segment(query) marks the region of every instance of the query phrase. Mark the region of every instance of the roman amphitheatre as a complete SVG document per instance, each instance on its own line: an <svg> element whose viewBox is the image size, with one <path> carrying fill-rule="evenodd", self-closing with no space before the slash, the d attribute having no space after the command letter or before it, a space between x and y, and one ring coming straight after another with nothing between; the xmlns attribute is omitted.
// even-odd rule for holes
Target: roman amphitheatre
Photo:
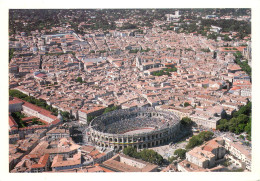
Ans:
<svg viewBox="0 0 260 181"><path fill-rule="evenodd" d="M89 140L95 144L104 147L109 147L120 150L128 146L132 146L138 149L148 148L165 144L177 137L180 131L180 119L174 114L170 112L164 111L160 111L150 107L146 108L122 109L107 113L96 118L90 123L89 130Z"/></svg>

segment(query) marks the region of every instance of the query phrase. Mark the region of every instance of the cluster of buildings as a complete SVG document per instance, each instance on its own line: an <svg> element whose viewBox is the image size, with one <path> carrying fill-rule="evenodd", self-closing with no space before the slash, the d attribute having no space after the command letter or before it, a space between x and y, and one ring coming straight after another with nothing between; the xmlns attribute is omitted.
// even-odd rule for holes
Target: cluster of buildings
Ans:
<svg viewBox="0 0 260 181"><path fill-rule="evenodd" d="M88 145L81 146L77 144L72 140L71 135L71 130L67 128L64 124L49 130L45 129L37 130L30 134L24 134L24 136L13 142L10 142L9 147L9 169L11 173L24 172L57 172L83 170L87 168L103 162L111 158L114 154L113 149L109 148L105 148Z"/></svg>
<svg viewBox="0 0 260 181"><path fill-rule="evenodd" d="M247 147L239 142L235 141L232 137L228 136L224 136L223 139L225 142L224 146L226 150L231 154L227 155L227 159L229 159L239 167L241 167L244 169L251 171L251 167L252 159L251 149L248 147Z"/></svg>
<svg viewBox="0 0 260 181"><path fill-rule="evenodd" d="M221 172L226 171L233 168L226 168L232 166L236 168L241 168L248 171L251 171L251 150L240 142L235 141L234 139L227 135L223 135L223 136L215 138L207 142L200 146L194 148L186 153L186 158L177 164L176 166L172 165L168 166L164 171L195 172ZM227 163L227 165L223 165L223 163Z"/></svg>
<svg viewBox="0 0 260 181"><path fill-rule="evenodd" d="M201 18L206 19L211 19L215 20L224 19L229 20L231 19L239 21L250 21L251 19L252 18L248 15L240 16L229 15L223 16L219 16L215 14L210 14L212 15L207 15L204 17Z"/></svg>
<svg viewBox="0 0 260 181"><path fill-rule="evenodd" d="M29 135L13 144L9 144L9 158L10 162L9 169L11 173L17 173L24 172L28 173L43 172L119 172L151 172L158 171L158 166L141 160L132 158L123 154L115 154L113 149L90 145L86 145L82 146L77 144L66 134L67 131L64 127L60 126L48 131L47 130L40 136L39 130L33 134Z"/></svg>
<svg viewBox="0 0 260 181"><path fill-rule="evenodd" d="M57 116L54 115L49 111L23 100L15 97L9 99L9 134L11 135L25 133L25 134L33 132L34 130L41 129L50 129L62 123L62 117L60 114ZM21 119L22 122L27 123L35 119L38 121L42 123L42 125L33 125L25 127L21 127L19 128L17 123L14 119L11 114L14 112L21 112L27 116L27 117Z"/></svg>
<svg viewBox="0 0 260 181"><path fill-rule="evenodd" d="M197 125L215 130L219 120L237 110L251 99L251 79L235 61L234 53L238 51L250 62L251 58L251 43L247 39L232 41L226 47L226 42L221 39L215 41L194 33L187 34L166 30L159 26L164 22L155 21L152 28L144 27L138 30L122 30L118 29L105 32L98 30L89 31L82 35L77 34L71 29L69 24L62 27L53 27L49 30L33 31L28 35L24 32L19 32L9 37L15 40L10 41L9 46L15 50L14 55L9 64L9 75L10 89L16 89L29 96L45 100L49 106L68 112L80 123L87 124L88 119L101 115L107 107L117 106L123 109L128 109L153 107L158 112L168 111L176 115L180 118L187 117L191 118ZM158 171L158 165L152 164L120 154L115 154L113 147L101 145L78 145L71 139L71 132L62 121L61 115L54 116L51 112L18 98L9 98L9 172L153 172ZM218 165L228 158L245 169L251 170L251 152L228 137L214 139L186 153L186 159L179 163L174 169L178 171L224 171L225 167ZM179 26L178 22L181 16L180 12L176 10L175 14L166 14L167 23L173 23L176 31ZM21 112L27 116L21 120L30 126L21 128L10 114L15 112ZM137 23L131 18L116 20L116 27L122 27L126 23ZM157 141L141 145L137 145L140 149L162 144L160 135ZM177 71L170 71L167 75L153 76L156 72L168 70L175 67ZM210 31L223 34L220 27L212 26ZM42 125L31 124L36 118ZM213 15L208 15L205 19L218 18ZM85 23L81 23L79 27L89 26ZM229 32L228 35L233 36L234 32ZM91 135L95 139L100 135ZM110 135L109 139L116 139ZM121 143L118 137L117 143ZM95 15L90 18L95 19Z"/></svg>
<svg viewBox="0 0 260 181"><path fill-rule="evenodd" d="M74 53L66 53L59 55L44 54L30 57L13 58L10 63L10 86L26 94L37 98L46 100L48 104L61 110L69 112L82 122L86 122L86 115L99 115L105 107L116 105L124 109L136 107L153 107L163 105L173 106L177 109L183 109L188 116L200 117L209 123L197 123L215 129L219 116L206 115L208 110L216 106L228 113L238 109L242 105L246 104L247 100L251 98L251 83L250 78L234 61L233 51L228 48L222 48L226 42L209 40L202 36L179 34L172 31L163 31L158 27L145 30L144 37L123 36L119 37L115 34L116 30L110 31L110 36L98 33L87 34L83 37L79 37L74 33L55 35L37 35L30 37L35 41L36 45L43 41L46 47L63 47L59 41L67 42L67 46L75 46ZM151 74L169 67L176 67L178 72L170 72L170 76L166 75L160 76L155 76ZM245 52L243 45L245 41L230 43L231 47L236 47L236 51ZM30 62L37 58L41 67L37 68ZM25 65L31 70L19 72L21 65ZM129 53L129 47L138 49L138 53ZM191 106L183 107L184 102L188 102ZM26 35L20 37L29 39ZM73 36L78 41L72 41ZM207 48L210 52L204 52ZM80 77L82 81L76 81Z"/></svg>

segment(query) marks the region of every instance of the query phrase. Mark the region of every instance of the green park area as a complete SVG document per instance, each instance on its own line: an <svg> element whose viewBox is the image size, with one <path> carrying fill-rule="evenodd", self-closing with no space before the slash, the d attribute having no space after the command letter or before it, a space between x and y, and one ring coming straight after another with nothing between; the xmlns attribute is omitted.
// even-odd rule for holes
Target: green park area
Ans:
<svg viewBox="0 0 260 181"><path fill-rule="evenodd" d="M177 68L175 67L167 67L166 69L155 72L152 73L153 76L159 76L166 75L170 76L171 75L170 72L176 72L177 70Z"/></svg>
<svg viewBox="0 0 260 181"><path fill-rule="evenodd" d="M247 134L247 139L250 140L251 140L251 119L252 103L248 101L247 105L241 107L238 111L234 112L231 116L225 119L222 119L220 120L218 126L217 124L217 129L221 131L229 131L238 135L239 134L246 132Z"/></svg>
<svg viewBox="0 0 260 181"><path fill-rule="evenodd" d="M136 148L132 147L126 147L128 148L124 148L123 151L124 154L134 158L140 159L148 162L154 164L161 165L163 162L163 157L159 154L153 150L148 149L144 149L144 150L138 152Z"/></svg>

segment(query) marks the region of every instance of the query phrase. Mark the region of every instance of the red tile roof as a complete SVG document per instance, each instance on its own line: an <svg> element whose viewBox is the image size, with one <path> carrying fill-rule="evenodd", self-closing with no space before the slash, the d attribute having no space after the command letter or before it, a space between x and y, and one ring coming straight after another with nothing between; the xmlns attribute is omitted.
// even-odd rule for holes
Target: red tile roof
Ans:
<svg viewBox="0 0 260 181"><path fill-rule="evenodd" d="M241 70L241 67L239 65L235 64L232 65L227 67L229 68L227 69L234 70L232 71L237 70Z"/></svg>
<svg viewBox="0 0 260 181"><path fill-rule="evenodd" d="M46 77L48 75L41 73L40 73L35 76L41 78L43 77Z"/></svg>
<svg viewBox="0 0 260 181"><path fill-rule="evenodd" d="M47 128L50 126L48 125L36 125L38 126L33 126L29 127L19 128L19 130L25 130L36 129Z"/></svg>
<svg viewBox="0 0 260 181"><path fill-rule="evenodd" d="M38 164L35 164L30 167L32 168L40 168L45 167L47 163L49 158L49 154L46 154L42 156L39 161Z"/></svg>
<svg viewBox="0 0 260 181"><path fill-rule="evenodd" d="M24 102L23 106L27 107L33 110L38 112L43 115L48 117L54 119L54 120L58 118L57 117L51 114L51 112L37 106L25 101L22 102Z"/></svg>
<svg viewBox="0 0 260 181"><path fill-rule="evenodd" d="M17 123L15 121L11 115L9 115L9 124L10 128L14 127L18 127Z"/></svg>
<svg viewBox="0 0 260 181"><path fill-rule="evenodd" d="M93 157L101 153L97 150L93 150L95 151L91 151L89 154L89 156Z"/></svg>
<svg viewBox="0 0 260 181"><path fill-rule="evenodd" d="M211 147L207 145L203 148L203 150L211 152L214 148Z"/></svg>
<svg viewBox="0 0 260 181"><path fill-rule="evenodd" d="M100 164L96 164L94 165L101 169L105 172L115 172L113 171L108 169L101 166L98 165Z"/></svg>
<svg viewBox="0 0 260 181"><path fill-rule="evenodd" d="M236 86L234 87L233 87L229 90L238 90L242 88Z"/></svg>
<svg viewBox="0 0 260 181"><path fill-rule="evenodd" d="M239 52L244 51L242 50L247 47L244 46L242 47L220 47L219 50L223 52L232 52L241 51Z"/></svg>
<svg viewBox="0 0 260 181"><path fill-rule="evenodd" d="M22 121L27 121L31 120L35 118L38 118L34 116L32 116L28 117L22 118Z"/></svg>
<svg viewBox="0 0 260 181"><path fill-rule="evenodd" d="M23 103L23 102L15 98L13 100L9 100L9 105L14 104L16 104Z"/></svg>
<svg viewBox="0 0 260 181"><path fill-rule="evenodd" d="M80 111L88 114L93 112L101 110L107 108L102 106L100 107L94 107L88 110L85 110L81 109Z"/></svg>

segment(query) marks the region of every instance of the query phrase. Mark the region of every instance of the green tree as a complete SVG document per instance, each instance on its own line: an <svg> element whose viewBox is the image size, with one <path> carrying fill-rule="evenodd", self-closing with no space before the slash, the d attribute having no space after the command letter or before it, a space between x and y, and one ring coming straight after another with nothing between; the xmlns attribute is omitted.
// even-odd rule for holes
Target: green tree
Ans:
<svg viewBox="0 0 260 181"><path fill-rule="evenodd" d="M11 88L9 91L9 96L12 97L16 97L28 102L36 105L52 112L53 115L57 116L58 114L58 109L48 105L45 100L41 99L37 99L31 96L27 96L27 95L17 90L13 90Z"/></svg>
<svg viewBox="0 0 260 181"><path fill-rule="evenodd" d="M83 81L82 77L78 77L76 80L76 82L78 82L83 83Z"/></svg>
<svg viewBox="0 0 260 181"><path fill-rule="evenodd" d="M9 92L9 96L13 97L17 97L18 98L23 99L29 96L27 96L27 95L17 90L11 90L10 88Z"/></svg>
<svg viewBox="0 0 260 181"><path fill-rule="evenodd" d="M249 122L249 117L247 115L241 114L237 117L237 122L240 124L244 124Z"/></svg>
<svg viewBox="0 0 260 181"><path fill-rule="evenodd" d="M237 117L241 114L243 114L249 116L251 112L252 108L252 103L250 102L248 102L247 105L241 107L237 112L233 113L233 117Z"/></svg>
<svg viewBox="0 0 260 181"><path fill-rule="evenodd" d="M136 157L137 153L137 150L133 147L129 146L129 147L123 149L123 153L126 155L130 156L131 157Z"/></svg>
<svg viewBox="0 0 260 181"><path fill-rule="evenodd" d="M136 24L126 23L119 29L125 30L126 29L137 29L137 25Z"/></svg>
<svg viewBox="0 0 260 181"><path fill-rule="evenodd" d="M251 135L251 119L250 117L249 121L245 127L245 129L244 129L248 135L250 133Z"/></svg>
<svg viewBox="0 0 260 181"><path fill-rule="evenodd" d="M208 140L212 139L212 138L214 134L215 133L213 133L209 131L204 131L200 133L196 136L198 136L200 140L204 141L208 141Z"/></svg>
<svg viewBox="0 0 260 181"><path fill-rule="evenodd" d="M196 136L193 136L189 141L185 148L188 149L190 149L195 147L203 143L202 140L198 139L200 138Z"/></svg>
<svg viewBox="0 0 260 181"><path fill-rule="evenodd" d="M14 51L16 51L12 48L10 48L9 51L9 64L14 55Z"/></svg>
<svg viewBox="0 0 260 181"><path fill-rule="evenodd" d="M174 155L178 155L176 156L179 157L181 159L185 159L186 157L186 152L188 152L184 149L178 149L174 151Z"/></svg>
<svg viewBox="0 0 260 181"><path fill-rule="evenodd" d="M171 69L168 69L164 70L166 71L162 70L156 72L152 72L152 75L155 76L159 76L166 75L170 76L172 74L168 73L171 72L175 70L175 68Z"/></svg>
<svg viewBox="0 0 260 181"><path fill-rule="evenodd" d="M214 33L212 33L208 35L207 38L210 39L216 40L217 39L217 35Z"/></svg>
<svg viewBox="0 0 260 181"><path fill-rule="evenodd" d="M202 52L210 52L210 51L209 47L208 49L201 49Z"/></svg>
<svg viewBox="0 0 260 181"><path fill-rule="evenodd" d="M165 70L167 73L170 72L176 72L177 70L177 68L173 66L173 67L165 69Z"/></svg>
<svg viewBox="0 0 260 181"><path fill-rule="evenodd" d="M65 120L66 121L70 119L70 113L66 111L61 111L61 116L62 114L63 120Z"/></svg>
<svg viewBox="0 0 260 181"><path fill-rule="evenodd" d="M205 141L207 141L211 139L212 139L212 138L214 134L212 132L208 131L204 131L202 132L197 135L192 136L192 138L191 138L186 146L186 149L190 149L200 145Z"/></svg>
<svg viewBox="0 0 260 181"><path fill-rule="evenodd" d="M129 156L132 157L139 159L141 159L148 162L155 164L161 165L163 162L163 157L159 154L153 150L145 149L139 152L137 152L137 149L132 147L126 147L128 148L124 148L123 151L124 154Z"/></svg>
<svg viewBox="0 0 260 181"><path fill-rule="evenodd" d="M186 117L183 117L181 120L181 124L185 126L190 126L194 123L193 122L190 118Z"/></svg>
<svg viewBox="0 0 260 181"><path fill-rule="evenodd" d="M163 161L163 157L159 154L153 150L145 149L140 152L139 153L141 159L148 162L159 165L161 165Z"/></svg>
<svg viewBox="0 0 260 181"><path fill-rule="evenodd" d="M242 69L244 71L250 76L251 76L251 67L249 66L247 61L243 62L241 62L241 60L243 57L241 53L242 52L236 51L238 52L234 53L235 59L235 63L239 65Z"/></svg>
<svg viewBox="0 0 260 181"><path fill-rule="evenodd" d="M172 156L168 158L168 160L171 164L174 160L176 160L179 158L177 156Z"/></svg>
<svg viewBox="0 0 260 181"><path fill-rule="evenodd" d="M113 111L119 109L119 107L118 106L115 106L111 107L107 107L104 112L103 114Z"/></svg>
<svg viewBox="0 0 260 181"><path fill-rule="evenodd" d="M25 124L22 120L22 118L25 118L25 115L23 113L19 112L15 112L11 113L11 115L17 124L18 124L18 128L22 128L26 126L26 122Z"/></svg>
<svg viewBox="0 0 260 181"><path fill-rule="evenodd" d="M239 138L244 140L246 138L242 135L240 135Z"/></svg>
<svg viewBox="0 0 260 181"><path fill-rule="evenodd" d="M224 37L224 41L231 41L233 39L230 39L228 35L225 35Z"/></svg>
<svg viewBox="0 0 260 181"><path fill-rule="evenodd" d="M230 119L229 120L225 119L221 119L218 124L217 127L218 130L223 131L229 131L238 134L245 132L249 135L246 136L249 138L251 137L251 112L252 106L251 102L248 102L247 105L243 106L237 111L232 114Z"/></svg>
<svg viewBox="0 0 260 181"><path fill-rule="evenodd" d="M184 107L186 107L190 105L188 102L185 102L184 105Z"/></svg>
<svg viewBox="0 0 260 181"><path fill-rule="evenodd" d="M227 119L221 119L219 122L218 126L217 124L217 129L221 131L228 131L229 123Z"/></svg>

